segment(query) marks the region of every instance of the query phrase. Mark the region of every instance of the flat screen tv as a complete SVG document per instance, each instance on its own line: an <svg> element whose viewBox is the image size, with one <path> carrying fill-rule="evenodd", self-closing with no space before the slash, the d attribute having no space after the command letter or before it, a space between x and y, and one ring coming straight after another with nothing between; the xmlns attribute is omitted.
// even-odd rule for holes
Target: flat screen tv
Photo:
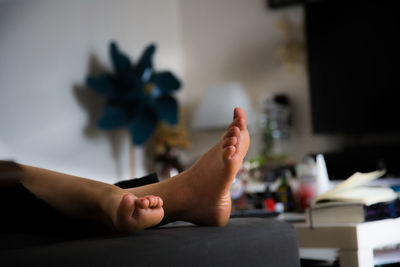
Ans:
<svg viewBox="0 0 400 267"><path fill-rule="evenodd" d="M399 1L366 0L360 1L305 1L305 19L306 43L308 58L308 68L312 115L312 127L314 133L325 134L339 133L361 135L370 134L400 132L400 5Z"/></svg>

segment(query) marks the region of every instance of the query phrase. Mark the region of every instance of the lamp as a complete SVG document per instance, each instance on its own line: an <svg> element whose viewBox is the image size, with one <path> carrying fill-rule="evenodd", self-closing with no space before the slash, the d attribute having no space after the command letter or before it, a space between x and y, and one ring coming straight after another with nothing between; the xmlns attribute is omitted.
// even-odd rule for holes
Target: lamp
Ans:
<svg viewBox="0 0 400 267"><path fill-rule="evenodd" d="M235 107L241 107L247 112L248 124L251 123L252 111L250 100L244 88L238 83L229 83L225 84L211 86L207 88L203 99L196 113L193 121L192 128L208 130L225 128L232 122L232 112Z"/></svg>

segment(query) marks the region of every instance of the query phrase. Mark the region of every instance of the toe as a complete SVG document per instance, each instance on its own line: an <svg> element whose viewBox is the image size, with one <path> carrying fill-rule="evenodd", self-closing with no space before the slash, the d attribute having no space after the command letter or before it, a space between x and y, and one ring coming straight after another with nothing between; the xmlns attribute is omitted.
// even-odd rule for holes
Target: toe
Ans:
<svg viewBox="0 0 400 267"><path fill-rule="evenodd" d="M236 136L230 136L232 137L228 137L223 140L223 148L229 146L233 145L234 147L237 143L238 139Z"/></svg>
<svg viewBox="0 0 400 267"><path fill-rule="evenodd" d="M236 107L234 110L234 119L237 119L235 118L241 117L245 119L246 121L247 119L247 115L244 109L240 108L241 107Z"/></svg>
<svg viewBox="0 0 400 267"><path fill-rule="evenodd" d="M245 111L241 108L238 107L234 109L234 122L232 123L240 128L240 130L246 130L247 126L246 127L247 121L247 115Z"/></svg>
<svg viewBox="0 0 400 267"><path fill-rule="evenodd" d="M240 123L239 124L240 117L236 118L231 122L231 123L228 128L228 129L234 126L235 126L239 127Z"/></svg>
<svg viewBox="0 0 400 267"><path fill-rule="evenodd" d="M153 195L153 199L152 208L158 208L162 207L162 201L160 197L154 196Z"/></svg>
<svg viewBox="0 0 400 267"><path fill-rule="evenodd" d="M241 110L240 109L242 108L236 107L234 109L233 116L234 114L233 119L239 118L238 117L240 116Z"/></svg>
<svg viewBox="0 0 400 267"><path fill-rule="evenodd" d="M150 203L149 198L148 200L145 196L144 198L136 199L135 201L139 208L145 209L149 207Z"/></svg>
<svg viewBox="0 0 400 267"><path fill-rule="evenodd" d="M236 150L236 147L232 145L233 146L228 146L224 148L223 149L223 157L225 160L229 160L234 154Z"/></svg>
<svg viewBox="0 0 400 267"><path fill-rule="evenodd" d="M237 126L241 129L239 130L243 131L247 129L246 120L243 118L239 118L238 123L238 125Z"/></svg>
<svg viewBox="0 0 400 267"><path fill-rule="evenodd" d="M155 208L153 207L157 206L157 197L153 196L149 196L148 199L150 202L149 207L151 208Z"/></svg>
<svg viewBox="0 0 400 267"><path fill-rule="evenodd" d="M163 206L163 202L162 198L158 197L157 198L158 200L156 208L162 208Z"/></svg>
<svg viewBox="0 0 400 267"><path fill-rule="evenodd" d="M239 137L240 133L240 131L239 127L235 126L231 126L233 127L230 127L226 134L225 133L224 140L225 138L234 137Z"/></svg>

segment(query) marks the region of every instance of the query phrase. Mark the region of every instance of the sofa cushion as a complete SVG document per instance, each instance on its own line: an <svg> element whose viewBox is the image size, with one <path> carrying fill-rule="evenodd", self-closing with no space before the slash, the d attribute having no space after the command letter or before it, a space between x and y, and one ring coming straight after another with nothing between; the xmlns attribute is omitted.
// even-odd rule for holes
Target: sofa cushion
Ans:
<svg viewBox="0 0 400 267"><path fill-rule="evenodd" d="M22 248L6 249L0 252L0 265L13 264L70 266L76 265L101 266L240 266L248 265L279 266L299 266L299 260L296 234L292 225L272 219L254 218L235 218L230 220L227 226L222 228L216 227L201 227L188 224L170 224L162 227L146 230L130 235L122 234L84 238L75 240L58 241L38 246L29 244Z"/></svg>

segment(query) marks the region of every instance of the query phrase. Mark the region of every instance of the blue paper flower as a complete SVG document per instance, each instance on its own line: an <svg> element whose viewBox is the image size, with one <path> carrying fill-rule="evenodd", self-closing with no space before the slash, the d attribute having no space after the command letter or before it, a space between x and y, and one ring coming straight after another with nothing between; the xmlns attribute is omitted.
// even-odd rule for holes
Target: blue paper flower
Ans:
<svg viewBox="0 0 400 267"><path fill-rule="evenodd" d="M115 42L111 42L109 48L114 70L113 74L106 73L95 77L91 76L87 78L87 85L97 92L107 97L107 101L104 109L103 116L98 123L99 127L106 130L116 129L122 127L127 127L132 135L134 144L141 145L145 143L151 136L160 120L164 120L171 124L177 124L178 104L172 94L181 87L181 83L170 71L158 72L154 72L152 59L156 49L154 43L148 46L138 61L136 65L132 63L128 56L119 50L118 46Z"/></svg>

